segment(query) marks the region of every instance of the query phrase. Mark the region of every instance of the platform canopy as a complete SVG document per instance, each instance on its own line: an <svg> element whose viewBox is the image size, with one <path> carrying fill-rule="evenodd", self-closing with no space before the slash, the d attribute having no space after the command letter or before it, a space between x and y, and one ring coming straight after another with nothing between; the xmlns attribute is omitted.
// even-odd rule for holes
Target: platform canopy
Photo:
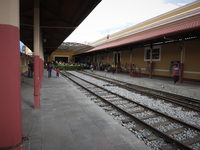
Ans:
<svg viewBox="0 0 200 150"><path fill-rule="evenodd" d="M79 25L98 4L101 0L40 0L40 29L42 37L44 52L44 53L48 55L50 54L58 48L63 42ZM34 17L34 0L20 0L20 40L33 51L33 27L34 21L33 23Z"/></svg>
<svg viewBox="0 0 200 150"><path fill-rule="evenodd" d="M93 48L94 48L94 47L87 44L78 43L74 42L63 42L58 48L59 50L72 51L81 52L89 50Z"/></svg>
<svg viewBox="0 0 200 150"><path fill-rule="evenodd" d="M185 23L177 25L177 24L172 26L161 28L161 27L157 30L154 29L154 30L147 32L142 32L139 34L132 35L117 39L118 40L109 41L105 44L95 47L95 48L88 51L86 52L91 52L101 50L123 46L124 46L128 45L133 47L142 46L150 46L152 43L152 45L161 44L172 42L176 42L186 40L188 40L200 38L200 19L198 18L195 20L189 21Z"/></svg>

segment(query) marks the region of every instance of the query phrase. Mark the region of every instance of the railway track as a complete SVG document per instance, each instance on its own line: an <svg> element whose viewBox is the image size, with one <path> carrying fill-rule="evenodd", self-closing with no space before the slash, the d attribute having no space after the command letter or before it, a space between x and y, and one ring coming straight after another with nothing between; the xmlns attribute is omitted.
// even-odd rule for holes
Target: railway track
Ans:
<svg viewBox="0 0 200 150"><path fill-rule="evenodd" d="M93 97L94 101L100 106L104 108L106 111L111 112L113 116L120 116L122 124L129 124L133 122L137 122L135 126L129 127L129 130L137 131L137 132L145 130L150 130L150 134L146 135L145 138L149 141L154 141L161 138L165 141L163 145L159 148L164 150L171 149L200 149L200 128L191 125L176 119L163 113L157 111L153 109L136 102L103 88L78 77L67 72L61 72L64 76L68 78L74 82L89 93L88 96ZM189 133L190 131L190 135L185 138L179 139L177 135Z"/></svg>
<svg viewBox="0 0 200 150"><path fill-rule="evenodd" d="M95 78L98 79L108 82L115 85L133 92L140 93L138 94L145 95L151 97L155 99L161 99L169 102L174 104L185 108L194 111L200 112L200 100L195 99L178 95L172 93L168 93L163 91L161 91L154 89L140 86L128 83L121 81L106 77L106 78L96 74L92 74L87 72L81 72L81 73Z"/></svg>

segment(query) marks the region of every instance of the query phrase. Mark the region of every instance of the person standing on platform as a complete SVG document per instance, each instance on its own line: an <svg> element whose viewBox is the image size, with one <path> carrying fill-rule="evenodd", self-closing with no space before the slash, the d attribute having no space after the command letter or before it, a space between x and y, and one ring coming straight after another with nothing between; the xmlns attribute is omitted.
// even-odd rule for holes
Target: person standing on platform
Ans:
<svg viewBox="0 0 200 150"><path fill-rule="evenodd" d="M31 64L29 62L28 67L28 77L31 77Z"/></svg>
<svg viewBox="0 0 200 150"><path fill-rule="evenodd" d="M116 66L115 68L114 62L111 67L112 67L112 70L113 76L116 70Z"/></svg>
<svg viewBox="0 0 200 150"><path fill-rule="evenodd" d="M178 80L179 82L180 71L181 71L179 67L178 68L177 64L175 64L173 69L174 83L175 84L177 84Z"/></svg>
<svg viewBox="0 0 200 150"><path fill-rule="evenodd" d="M90 68L91 72L93 72L93 65L91 63Z"/></svg>
<svg viewBox="0 0 200 150"><path fill-rule="evenodd" d="M31 78L33 78L34 68L34 63L32 61L30 67L31 65L31 73L30 71Z"/></svg>
<svg viewBox="0 0 200 150"><path fill-rule="evenodd" d="M34 65L31 61L28 65L28 77L33 78Z"/></svg>
<svg viewBox="0 0 200 150"><path fill-rule="evenodd" d="M48 78L52 77L51 76L51 74L53 66L51 62L48 67Z"/></svg>
<svg viewBox="0 0 200 150"><path fill-rule="evenodd" d="M107 73L107 68L104 68L105 73L105 77Z"/></svg>
<svg viewBox="0 0 200 150"><path fill-rule="evenodd" d="M56 77L59 77L59 73L60 71L58 67L56 70Z"/></svg>

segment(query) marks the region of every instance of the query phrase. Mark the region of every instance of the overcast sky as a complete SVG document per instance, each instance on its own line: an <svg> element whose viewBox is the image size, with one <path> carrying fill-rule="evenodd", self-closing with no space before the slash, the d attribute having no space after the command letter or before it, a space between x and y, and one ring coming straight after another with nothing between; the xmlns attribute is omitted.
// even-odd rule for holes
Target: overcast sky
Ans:
<svg viewBox="0 0 200 150"><path fill-rule="evenodd" d="M65 41L66 42L79 42L77 43L93 42L105 37L109 34L112 34L144 21L150 19L159 15L177 8L184 5L196 1L194 0L102 0L99 4L88 16L78 27Z"/></svg>

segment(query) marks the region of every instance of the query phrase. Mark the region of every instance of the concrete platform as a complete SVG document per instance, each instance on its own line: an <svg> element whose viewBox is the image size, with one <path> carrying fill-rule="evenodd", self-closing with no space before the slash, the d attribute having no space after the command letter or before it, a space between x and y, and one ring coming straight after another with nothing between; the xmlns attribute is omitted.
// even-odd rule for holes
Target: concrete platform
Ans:
<svg viewBox="0 0 200 150"><path fill-rule="evenodd" d="M152 79L149 79L148 75L144 75L140 77L132 77L127 73L115 73L114 75L110 72L105 73L104 71L96 71L96 70L92 73L97 74L107 77L112 78L126 82L138 85L155 89L172 93L185 96L194 98L200 100L200 83L191 82L185 81L182 82L184 83L179 83L176 85L173 84L173 79L169 78L164 78L152 77ZM83 71L92 72L89 70L85 70Z"/></svg>
<svg viewBox="0 0 200 150"><path fill-rule="evenodd" d="M23 149L26 150L146 150L150 149L141 141L136 138L133 134L123 127L116 121L88 98L73 86L72 84L62 77L56 78L54 72L52 78L47 78L47 73L45 69L43 83L41 91L41 109L33 109L34 102L33 93L33 79L31 78L23 77L21 85L22 99L22 114L23 132L23 136L30 137L28 141L24 142Z"/></svg>

